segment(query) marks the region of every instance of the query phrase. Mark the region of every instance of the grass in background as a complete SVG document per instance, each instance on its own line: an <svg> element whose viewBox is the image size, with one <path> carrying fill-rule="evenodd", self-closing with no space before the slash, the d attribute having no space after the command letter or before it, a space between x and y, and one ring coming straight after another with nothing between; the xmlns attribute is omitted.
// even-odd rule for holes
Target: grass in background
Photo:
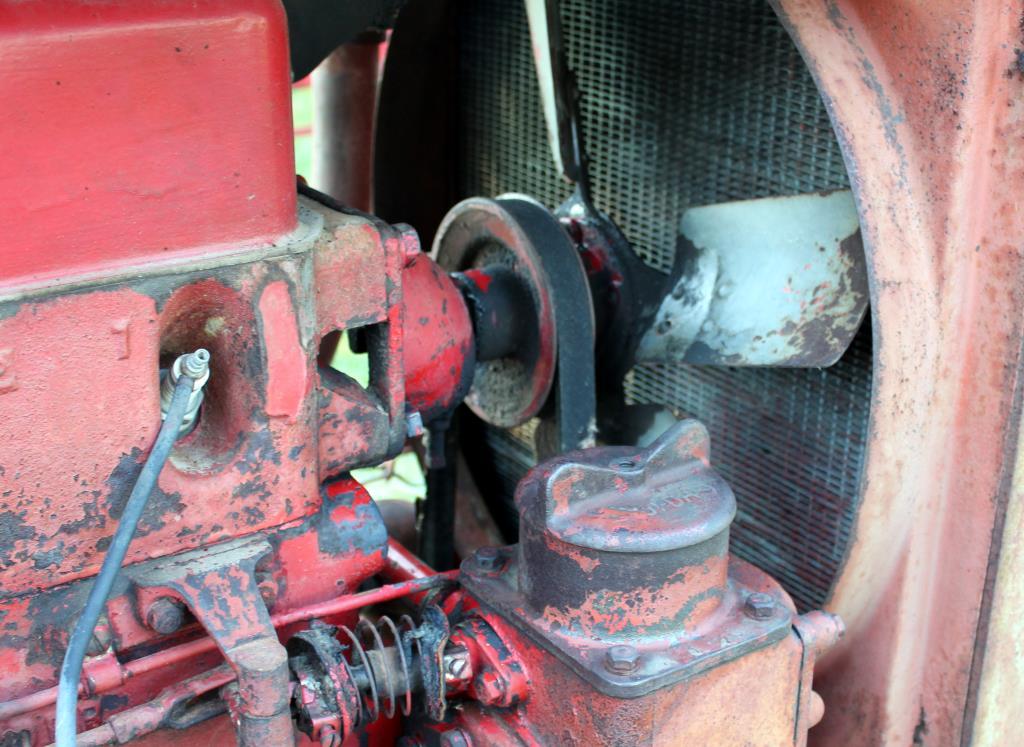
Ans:
<svg viewBox="0 0 1024 747"><path fill-rule="evenodd" d="M296 173L309 179L311 175L312 159L312 117L313 113L312 90L308 77L293 86L292 92L293 125L295 133L295 151Z"/></svg>

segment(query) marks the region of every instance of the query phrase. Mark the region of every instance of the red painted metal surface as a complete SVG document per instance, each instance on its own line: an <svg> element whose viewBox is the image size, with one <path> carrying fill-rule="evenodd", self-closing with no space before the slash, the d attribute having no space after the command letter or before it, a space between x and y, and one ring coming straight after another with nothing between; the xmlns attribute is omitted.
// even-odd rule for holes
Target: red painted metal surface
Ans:
<svg viewBox="0 0 1024 747"><path fill-rule="evenodd" d="M284 20L276 2L203 2L108 5L63 0L55 5L0 3L0 90L11 105L0 112L0 135L17 155L0 165L0 213L9 227L0 245L0 733L41 745L51 738L56 675L68 634L159 422L158 369L183 350L210 348L214 368L198 428L175 447L99 625L79 690L82 742L195 739L261 744L292 743L290 680L303 668L281 644L311 631L337 644L353 629L344 670L307 671L298 695L310 705L325 681L347 689L349 711L321 714L311 733L333 745L343 736L388 745L402 732L451 744L803 743L812 725L820 743L951 742L969 739L1000 514L1014 439L1020 317L1022 219L1013 202L1024 172L1010 143L1019 132L1020 5L778 1L824 89L851 165L871 269L877 352L876 405L857 540L829 606L851 622L849 640L819 668L817 659L839 639L843 625L823 612L797 616L787 594L766 574L727 555L732 494L710 468L706 433L690 422L649 450L599 449L566 456L538 468L520 487L521 542L511 549L481 548L457 575L436 573L387 536L378 510L348 470L396 455L409 431L409 409L428 420L446 417L469 389L479 345L473 330L502 331L502 318L475 319L463 291L496 308L501 277L491 262L467 263L461 289L421 251L415 233L293 192ZM554 372L547 298L539 298L535 384L513 421L544 406ZM369 387L326 367L335 333L359 330L372 360ZM216 691L209 701L230 714L184 732L162 732L195 697ZM612 290L598 319L614 327L623 279L591 252L588 265ZM377 605L399 601L419 608L420 619L392 635ZM407 710L414 697L426 706L427 721L373 718ZM359 593L360 584L374 577L390 584Z"/></svg>
<svg viewBox="0 0 1024 747"><path fill-rule="evenodd" d="M418 253L418 245L403 273L403 283L408 287L404 297L404 348L406 379L406 396L409 406L420 413L425 423L452 412L468 392L472 379L474 364L474 334L469 312L459 290L448 276L426 254Z"/></svg>
<svg viewBox="0 0 1024 747"><path fill-rule="evenodd" d="M120 712L123 729L145 729L180 692L172 686L228 660L239 681L223 692L243 743L281 742L290 731L287 661L279 642L315 618L349 623L358 608L435 587L443 575L352 596L358 585L384 568L387 535L376 507L358 483L331 477L396 454L407 435L403 284L409 232L294 196L283 19L276 3L170 3L124 7L64 3L43 7L0 5L5 21L0 48L15 67L0 78L10 99L51 123L35 132L8 107L0 118L0 135L37 157L40 137L52 138L53 158L76 166L60 169L61 190L54 188L54 164L17 184L0 172L13 227L0 246L0 564L3 568L0 729L44 744L51 736L55 683L66 640L160 421L158 371L183 350L206 347L214 360L198 427L176 445L143 517L86 662L80 701L81 728L93 729ZM373 362L368 388L320 364L326 339L352 328L364 330ZM425 273L410 273L410 293L422 282L439 289L460 328L462 350L473 350L459 292L423 257ZM74 187L87 194L56 219L23 201L63 194ZM83 127L78 119L103 85L139 108L127 114L120 98ZM419 391L439 408L454 405L460 380L438 378ZM62 98L39 86L29 94L20 76L47 76L60 67ZM418 334L421 360L431 361L427 345L445 352L450 337ZM141 81L166 85L139 98ZM48 247L44 257L24 237ZM124 148L101 147L123 136ZM72 143L85 154L71 160Z"/></svg>
<svg viewBox="0 0 1024 747"><path fill-rule="evenodd" d="M197 280L185 273L84 293L6 302L0 330L10 361L7 371L13 383L0 394L0 410L6 425L0 437L0 482L7 497L0 502L0 533L4 538L5 592L10 596L93 574L98 566L106 539L159 422L158 367L162 358L201 344L213 353L212 374L199 427L176 447L143 520L129 562L196 547L307 516L318 510L320 476L384 457L392 447L388 434L405 426L400 396L382 400L351 382L326 380L316 371L317 332L304 331L317 285L339 282L338 269L323 258L342 253L354 257L365 251L384 259L379 233L361 231L362 243L333 241L301 257L314 272L303 274L302 261L286 258L229 266ZM319 325L324 330L363 324L401 311L384 298L370 297L358 303L351 298L343 315L337 309ZM359 427L340 430L321 426L324 414L339 411L370 434L355 446ZM387 396L402 389L401 370L393 367L377 380ZM83 382L118 381L118 387L98 385L83 397ZM62 365L54 366L48 351L63 349ZM270 500L273 494L287 494L288 501ZM47 434L26 440L23 433Z"/></svg>
<svg viewBox="0 0 1024 747"><path fill-rule="evenodd" d="M1003 513L1018 445L1020 347L1024 285L1023 218L1018 197L1024 184L1024 153L1020 148L1024 78L1019 51L1022 47L1022 2L834 0L828 3L782 0L775 3L817 79L840 138L858 205L870 277L875 366L872 419L855 541L827 607L845 619L850 631L838 650L823 662L820 687L828 709L814 736L823 744L958 744L970 741L978 674L986 658L985 637Z"/></svg>
<svg viewBox="0 0 1024 747"><path fill-rule="evenodd" d="M456 628L453 639L470 652L474 677L462 691L476 702L463 708L456 722L464 737L497 744L680 744L802 744L821 713L810 692L815 659L837 641L844 629L837 617L819 612L798 618L789 596L768 575L736 559L728 559L728 529L736 509L732 491L709 465L708 432L693 420L672 427L648 449L608 447L562 455L537 467L520 483L516 496L520 512L520 544L509 551L480 551L463 565L463 585L481 606Z"/></svg>
<svg viewBox="0 0 1024 747"><path fill-rule="evenodd" d="M0 256L0 289L60 282L73 274L114 275L145 262L162 262L189 257L206 261L256 243L275 241L295 228L294 171L291 134L289 74L285 20L280 4L271 0L175 0L159 3L100 3L60 0L46 3L0 2L0 100L0 125L6 156L0 166L0 223L5 227Z"/></svg>

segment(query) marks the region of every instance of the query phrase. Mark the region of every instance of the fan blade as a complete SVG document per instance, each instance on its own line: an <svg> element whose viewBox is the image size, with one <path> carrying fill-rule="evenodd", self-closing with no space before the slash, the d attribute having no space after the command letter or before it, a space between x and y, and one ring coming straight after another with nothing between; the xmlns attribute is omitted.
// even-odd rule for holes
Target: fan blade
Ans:
<svg viewBox="0 0 1024 747"><path fill-rule="evenodd" d="M684 214L673 279L650 326L641 339L636 358L638 362L686 363L743 366L827 367L842 356L864 318L869 298L866 268L854 199L849 190L731 202L691 208Z"/></svg>
<svg viewBox="0 0 1024 747"><path fill-rule="evenodd" d="M568 181L576 185L586 206L590 209L589 187L579 114L579 96L574 75L569 66L562 30L558 0L525 0L525 4L543 112L552 156L556 170Z"/></svg>

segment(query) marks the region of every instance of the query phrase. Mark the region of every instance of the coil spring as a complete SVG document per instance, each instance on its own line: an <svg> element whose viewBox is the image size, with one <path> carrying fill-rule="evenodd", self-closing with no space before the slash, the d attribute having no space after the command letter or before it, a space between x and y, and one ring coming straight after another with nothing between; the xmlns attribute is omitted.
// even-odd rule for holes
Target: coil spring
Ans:
<svg viewBox="0 0 1024 747"><path fill-rule="evenodd" d="M422 660L418 627L408 615L401 616L396 624L389 616L380 616L375 624L366 619L360 619L354 631L346 626L338 626L338 635L347 638L347 665L354 681L358 683L363 696L360 723L368 723L377 719L382 713L389 718L395 715L397 706L405 717L411 714L412 706L412 690L414 685L412 648L415 644ZM378 686L378 682L385 684L384 693ZM366 674L364 678L359 677L360 670ZM391 656L392 649L397 651L397 656Z"/></svg>

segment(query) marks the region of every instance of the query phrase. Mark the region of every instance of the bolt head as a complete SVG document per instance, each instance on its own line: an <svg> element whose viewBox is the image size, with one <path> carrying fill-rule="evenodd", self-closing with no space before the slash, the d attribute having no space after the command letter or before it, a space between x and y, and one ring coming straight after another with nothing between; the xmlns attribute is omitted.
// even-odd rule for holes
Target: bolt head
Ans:
<svg viewBox="0 0 1024 747"><path fill-rule="evenodd" d="M461 649L454 652L447 662L447 672L454 677L459 678L466 669L469 663L468 658L468 651Z"/></svg>
<svg viewBox="0 0 1024 747"><path fill-rule="evenodd" d="M506 687L504 682L498 674L491 670L486 670L476 677L473 684L473 688L476 694L476 698L484 705L497 705L502 706L508 704L505 703Z"/></svg>
<svg viewBox="0 0 1024 747"><path fill-rule="evenodd" d="M146 614L146 624L152 630L162 635L167 635L175 632L180 628L184 621L185 612L182 604L176 600L168 597L162 597L155 600L150 606Z"/></svg>
<svg viewBox="0 0 1024 747"><path fill-rule="evenodd" d="M605 660L605 666L611 672L617 674L629 674L636 671L639 667L640 661L640 652L634 647L630 645L615 645L607 650Z"/></svg>
<svg viewBox="0 0 1024 747"><path fill-rule="evenodd" d="M414 438L423 435L425 429L421 413L417 411L410 411L406 413L406 430L408 438Z"/></svg>
<svg viewBox="0 0 1024 747"><path fill-rule="evenodd" d="M765 620L770 618L774 615L775 609L775 600L771 595L759 592L754 592L749 595L746 600L744 606L744 613L749 617L756 620Z"/></svg>
<svg viewBox="0 0 1024 747"><path fill-rule="evenodd" d="M481 569L488 572L494 572L500 570L504 563L500 549L493 547L482 547L477 550L475 554L477 566Z"/></svg>

